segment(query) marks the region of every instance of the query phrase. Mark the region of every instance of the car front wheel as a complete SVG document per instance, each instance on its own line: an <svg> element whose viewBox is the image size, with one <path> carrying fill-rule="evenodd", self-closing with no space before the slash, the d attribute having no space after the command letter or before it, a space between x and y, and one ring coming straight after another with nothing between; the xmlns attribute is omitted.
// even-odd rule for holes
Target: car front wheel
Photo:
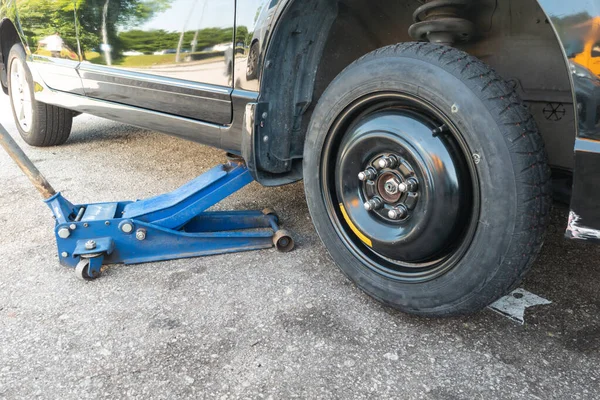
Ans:
<svg viewBox="0 0 600 400"><path fill-rule="evenodd" d="M305 146L304 171L306 196L313 221L322 240L341 270L363 290L378 300L409 313L432 316L464 314L481 309L508 292L519 283L541 248L550 202L550 178L542 139L529 112L511 87L483 62L456 49L428 43L407 43L377 50L358 60L343 71L330 85L320 100L313 114Z"/></svg>
<svg viewBox="0 0 600 400"><path fill-rule="evenodd" d="M9 94L13 115L18 131L25 142L33 146L51 146L63 144L70 135L72 124L73 112L65 109L36 101L34 95L34 82L26 62L25 52L21 44L16 44L10 49L8 60L8 84Z"/></svg>

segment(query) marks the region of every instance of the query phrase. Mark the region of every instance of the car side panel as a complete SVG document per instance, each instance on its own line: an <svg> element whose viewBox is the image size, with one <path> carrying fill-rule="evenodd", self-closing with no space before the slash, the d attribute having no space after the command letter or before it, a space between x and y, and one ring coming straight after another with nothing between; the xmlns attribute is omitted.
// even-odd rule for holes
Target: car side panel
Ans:
<svg viewBox="0 0 600 400"><path fill-rule="evenodd" d="M83 61L79 67L86 96L221 124L228 124L232 121L231 86L233 67L233 39L235 8L235 0L88 0L85 6L77 10L77 21L81 46L80 54Z"/></svg>

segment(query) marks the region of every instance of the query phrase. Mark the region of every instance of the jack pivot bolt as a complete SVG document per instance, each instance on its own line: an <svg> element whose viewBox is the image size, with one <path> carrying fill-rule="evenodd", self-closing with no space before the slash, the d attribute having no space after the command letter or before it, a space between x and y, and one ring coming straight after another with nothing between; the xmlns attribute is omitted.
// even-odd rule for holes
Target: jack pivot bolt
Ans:
<svg viewBox="0 0 600 400"><path fill-rule="evenodd" d="M399 186L399 190L402 192L416 192L418 189L418 181L414 178L409 178L406 182L402 182Z"/></svg>
<svg viewBox="0 0 600 400"><path fill-rule="evenodd" d="M408 214L408 212L407 208L403 205L400 205L388 211L388 217L391 219L396 220L405 218Z"/></svg>
<svg viewBox="0 0 600 400"><path fill-rule="evenodd" d="M377 163L377 165L380 169L389 168L394 168L399 165L399 161L396 156L391 155L391 156L384 157L380 159Z"/></svg>
<svg viewBox="0 0 600 400"><path fill-rule="evenodd" d="M370 211L381 209L383 206L383 202L379 197L375 197L364 203L364 206L365 210Z"/></svg>
<svg viewBox="0 0 600 400"><path fill-rule="evenodd" d="M373 167L369 167L364 171L360 172L358 175L359 180L362 181L366 181L375 179L377 176L377 172Z"/></svg>
<svg viewBox="0 0 600 400"><path fill-rule="evenodd" d="M96 248L96 242L93 240L88 240L85 244L86 251L87 250L92 250Z"/></svg>
<svg viewBox="0 0 600 400"><path fill-rule="evenodd" d="M132 232L134 228L132 224L128 222L127 222L120 224L121 231L127 234L128 234Z"/></svg>

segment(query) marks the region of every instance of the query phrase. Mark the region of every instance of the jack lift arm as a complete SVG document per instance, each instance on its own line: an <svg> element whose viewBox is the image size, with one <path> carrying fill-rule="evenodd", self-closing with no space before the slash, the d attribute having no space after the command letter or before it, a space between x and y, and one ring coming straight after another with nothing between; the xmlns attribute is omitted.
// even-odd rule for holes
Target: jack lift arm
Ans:
<svg viewBox="0 0 600 400"><path fill-rule="evenodd" d="M291 251L295 244L289 233L279 228L277 215L271 210L255 211L227 211L207 212L206 210L254 180L241 159L236 159L225 164L217 166L174 191L144 200L74 205L55 191L0 123L0 143L42 195L46 204L50 207L56 221L55 232L60 264L74 268L78 277L84 280L92 280L100 277L102 265L121 263L130 264L262 249L274 246L281 251Z"/></svg>

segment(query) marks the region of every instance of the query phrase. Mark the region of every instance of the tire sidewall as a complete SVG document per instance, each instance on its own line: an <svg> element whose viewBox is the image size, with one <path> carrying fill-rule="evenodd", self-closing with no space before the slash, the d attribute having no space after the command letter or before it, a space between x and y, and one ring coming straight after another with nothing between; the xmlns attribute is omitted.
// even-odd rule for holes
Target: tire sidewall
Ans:
<svg viewBox="0 0 600 400"><path fill-rule="evenodd" d="M14 44L9 53L7 73L8 73L8 89L12 113L17 128L20 134L27 143L31 143L34 139L34 133L37 132L38 119L37 104L34 93L34 84L32 76L26 61L26 53L21 44ZM32 122L29 131L24 131L19 123L18 119L12 98L12 86L10 80L11 80L13 63L15 59L21 60L26 76L31 98L32 110Z"/></svg>
<svg viewBox="0 0 600 400"><path fill-rule="evenodd" d="M447 310L460 308L460 303L490 303L506 289L506 280L499 268L512 242L515 226L518 196L515 174L508 145L498 125L503 123L490 112L481 96L455 73L430 62L408 56L389 56L383 61L376 57L351 65L335 79L320 100L312 117L305 146L304 170L306 196L313 221L330 254L345 273L371 296L406 311L442 314ZM320 175L323 149L331 127L339 114L355 100L370 93L390 91L411 94L421 97L440 108L461 132L471 154L478 153L482 159L475 167L479 182L481 203L477 227L471 245L457 266L438 278L420 284L402 283L385 277L364 266L350 251L339 236L327 212ZM491 285L491 289L481 290L484 285ZM452 113L453 106L458 107L458 112Z"/></svg>

